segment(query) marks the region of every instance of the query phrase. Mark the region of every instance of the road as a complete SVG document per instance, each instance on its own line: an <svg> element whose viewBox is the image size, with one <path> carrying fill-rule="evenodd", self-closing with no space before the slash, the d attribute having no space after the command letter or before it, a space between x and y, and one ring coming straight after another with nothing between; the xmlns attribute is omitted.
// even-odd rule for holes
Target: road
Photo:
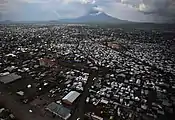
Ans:
<svg viewBox="0 0 175 120"><path fill-rule="evenodd" d="M71 120L77 120L77 118L80 118L80 120L84 120L85 106L86 99L89 95L89 89L91 86L93 82L93 78L97 75L97 72L93 71L92 71L89 76L88 81L87 79L87 84L85 85L84 90L80 98L79 104L78 104L76 109L70 119Z"/></svg>

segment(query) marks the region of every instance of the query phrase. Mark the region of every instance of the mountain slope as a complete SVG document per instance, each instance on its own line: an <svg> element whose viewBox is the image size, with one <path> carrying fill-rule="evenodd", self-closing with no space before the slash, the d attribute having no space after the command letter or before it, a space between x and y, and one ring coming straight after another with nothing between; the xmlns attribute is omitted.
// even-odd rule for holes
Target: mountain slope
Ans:
<svg viewBox="0 0 175 120"><path fill-rule="evenodd" d="M62 19L58 21L62 22L75 23L125 23L130 21L128 21L120 20L116 18L114 18L103 13L101 13L97 15L93 15L89 14L85 16L80 17L75 19Z"/></svg>

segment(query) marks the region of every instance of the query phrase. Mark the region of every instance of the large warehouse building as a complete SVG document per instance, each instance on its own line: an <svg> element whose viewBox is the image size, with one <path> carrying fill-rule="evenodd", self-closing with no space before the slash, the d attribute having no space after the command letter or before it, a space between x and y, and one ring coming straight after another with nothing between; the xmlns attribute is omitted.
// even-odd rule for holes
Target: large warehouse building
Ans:
<svg viewBox="0 0 175 120"><path fill-rule="evenodd" d="M72 91L70 92L63 98L62 99L63 103L70 105L72 105L75 100L80 96L80 93L76 91Z"/></svg>
<svg viewBox="0 0 175 120"><path fill-rule="evenodd" d="M70 111L71 113L71 111L63 106L59 104L57 104L53 102L47 106L46 110L47 110L60 117L65 120L67 120L71 115Z"/></svg>

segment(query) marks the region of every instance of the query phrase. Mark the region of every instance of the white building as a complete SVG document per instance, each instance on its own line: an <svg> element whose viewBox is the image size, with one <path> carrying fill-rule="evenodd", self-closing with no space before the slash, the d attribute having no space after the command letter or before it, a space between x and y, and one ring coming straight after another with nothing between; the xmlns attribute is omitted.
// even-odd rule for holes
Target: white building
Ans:
<svg viewBox="0 0 175 120"><path fill-rule="evenodd" d="M63 98L62 99L63 102L67 104L72 105L72 104L80 95L80 93L76 91L72 91L70 92Z"/></svg>

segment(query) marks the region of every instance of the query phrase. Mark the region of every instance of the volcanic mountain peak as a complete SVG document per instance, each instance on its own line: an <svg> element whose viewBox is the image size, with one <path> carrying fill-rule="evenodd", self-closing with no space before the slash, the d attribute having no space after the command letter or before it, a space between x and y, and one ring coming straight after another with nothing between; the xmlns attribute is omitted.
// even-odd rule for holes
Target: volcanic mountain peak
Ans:
<svg viewBox="0 0 175 120"><path fill-rule="evenodd" d="M104 23L102 22L107 23L124 23L129 21L127 21L121 20L110 16L104 13L97 13L93 14L88 14L84 16L78 17L80 18L70 19L62 19L59 21L63 22L78 23L88 23L91 22L89 23L96 22Z"/></svg>

